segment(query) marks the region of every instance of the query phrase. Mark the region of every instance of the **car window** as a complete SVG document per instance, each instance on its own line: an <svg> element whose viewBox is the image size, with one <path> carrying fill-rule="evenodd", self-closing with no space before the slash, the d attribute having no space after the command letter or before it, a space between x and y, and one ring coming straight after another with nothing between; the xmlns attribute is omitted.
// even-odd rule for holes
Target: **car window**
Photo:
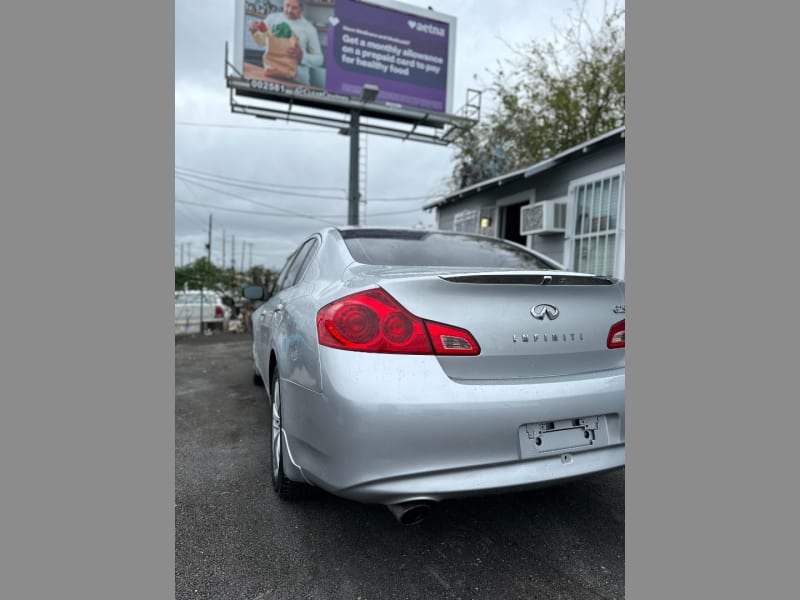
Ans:
<svg viewBox="0 0 800 600"><path fill-rule="evenodd" d="M270 295L273 295L279 291L283 288L290 269L297 255L297 251L294 251L287 260L276 281Z"/></svg>
<svg viewBox="0 0 800 600"><path fill-rule="evenodd" d="M188 293L184 294L176 295L176 303L182 304L186 304L199 303L200 299L199 294L193 293Z"/></svg>
<svg viewBox="0 0 800 600"><path fill-rule="evenodd" d="M308 246L308 249L304 256L298 260L299 267L296 271L296 275L293 281L291 281L289 285L297 285L301 281L311 262L319 245L319 241L315 238L308 241L304 247ZM303 262L300 264L300 259Z"/></svg>
<svg viewBox="0 0 800 600"><path fill-rule="evenodd" d="M305 262L311 251L314 246L315 240L312 239L305 242L300 248L296 254L295 259L289 269L282 288L281 289L290 287L295 284Z"/></svg>
<svg viewBox="0 0 800 600"><path fill-rule="evenodd" d="M393 231L362 229L340 231L349 251L355 260L364 264L398 266L456 266L486 268L512 268L546 270L557 268L522 248L499 239L463 234L454 234L423 231Z"/></svg>
<svg viewBox="0 0 800 600"><path fill-rule="evenodd" d="M201 302L205 304L216 304L218 299L217 295L206 293L201 295L198 291L194 293L189 293L177 294L175 297L176 304L200 304Z"/></svg>

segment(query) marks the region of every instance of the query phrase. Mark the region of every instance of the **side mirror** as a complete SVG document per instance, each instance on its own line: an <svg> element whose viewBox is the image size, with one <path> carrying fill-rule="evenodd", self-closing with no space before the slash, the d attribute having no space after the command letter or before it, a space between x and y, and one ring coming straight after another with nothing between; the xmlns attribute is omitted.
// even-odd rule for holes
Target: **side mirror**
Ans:
<svg viewBox="0 0 800 600"><path fill-rule="evenodd" d="M263 300L264 298L265 290L263 286L259 285L250 285L243 288L242 295L246 298L250 300Z"/></svg>

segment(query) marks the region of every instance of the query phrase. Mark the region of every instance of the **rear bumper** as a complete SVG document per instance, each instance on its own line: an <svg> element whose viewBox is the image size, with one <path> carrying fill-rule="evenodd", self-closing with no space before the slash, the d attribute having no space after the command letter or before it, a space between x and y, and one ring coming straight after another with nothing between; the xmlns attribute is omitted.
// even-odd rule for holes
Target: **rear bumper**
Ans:
<svg viewBox="0 0 800 600"><path fill-rule="evenodd" d="M297 469L289 469L290 476L304 479L337 495L364 502L393 503L417 499L440 500L444 498L542 486L624 466L625 460L624 435L624 369L579 376L477 384L458 384L446 376L434 357L367 354L320 348L322 392L316 392L288 381L283 382L284 430L288 453ZM568 443L534 445L535 426L567 427L589 417L596 425L587 444L571 436Z"/></svg>
<svg viewBox="0 0 800 600"><path fill-rule="evenodd" d="M414 500L427 500L438 501L449 498L482 494L523 490L553 485L592 474L623 467L625 463L625 445L615 445L590 451L574 452L565 451L554 455L531 460L516 461L505 464L463 468L442 472L414 474L381 480L368 481L350 488L336 490L337 495L364 502L372 502L389 504Z"/></svg>

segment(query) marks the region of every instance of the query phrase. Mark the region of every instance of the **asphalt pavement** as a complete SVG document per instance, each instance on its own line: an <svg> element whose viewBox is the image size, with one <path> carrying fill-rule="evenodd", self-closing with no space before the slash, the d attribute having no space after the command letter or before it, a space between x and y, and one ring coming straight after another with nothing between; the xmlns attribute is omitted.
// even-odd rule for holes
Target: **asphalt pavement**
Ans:
<svg viewBox="0 0 800 600"><path fill-rule="evenodd" d="M320 491L294 502L280 501L272 492L269 480L269 422L265 390L252 384L249 334L175 336L175 536L176 600L350 599L355 600L400 599L524 599L624 599L624 469L562 485L529 492L444 501L420 525L402 527L383 505L361 505Z"/></svg>

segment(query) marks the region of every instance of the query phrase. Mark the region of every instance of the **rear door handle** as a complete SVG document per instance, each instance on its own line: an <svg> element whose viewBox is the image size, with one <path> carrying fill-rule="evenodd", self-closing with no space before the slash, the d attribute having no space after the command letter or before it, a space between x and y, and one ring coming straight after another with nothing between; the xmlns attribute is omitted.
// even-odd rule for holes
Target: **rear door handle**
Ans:
<svg viewBox="0 0 800 600"><path fill-rule="evenodd" d="M282 311L284 307L283 303L279 303L274 309L273 312L276 313L280 312Z"/></svg>

